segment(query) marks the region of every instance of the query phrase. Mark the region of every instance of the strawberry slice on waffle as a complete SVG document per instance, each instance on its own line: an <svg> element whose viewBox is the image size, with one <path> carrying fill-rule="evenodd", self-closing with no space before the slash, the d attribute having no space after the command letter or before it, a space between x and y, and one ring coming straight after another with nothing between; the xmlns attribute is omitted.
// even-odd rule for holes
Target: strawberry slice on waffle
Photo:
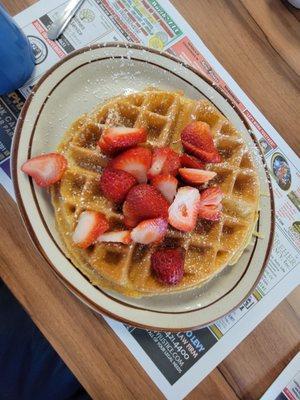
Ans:
<svg viewBox="0 0 300 400"><path fill-rule="evenodd" d="M204 169L205 165L206 164L202 162L195 157L192 156L185 153L183 153L180 158L181 166L181 167L192 168L200 169Z"/></svg>
<svg viewBox="0 0 300 400"><path fill-rule="evenodd" d="M180 155L170 148L168 147L161 148L156 148L153 153L153 155L151 167L148 172L148 178L151 179L155 176L162 174L163 175L176 175L180 166Z"/></svg>
<svg viewBox="0 0 300 400"><path fill-rule="evenodd" d="M189 183L194 184L200 184L208 182L216 176L216 173L212 171L198 169L190 168L179 168L179 173L184 180Z"/></svg>
<svg viewBox="0 0 300 400"><path fill-rule="evenodd" d="M214 144L213 139L209 125L207 123L200 121L194 121L186 126L183 130L181 134L181 138L182 144L187 153L191 153L202 161L208 163L217 163L221 162L221 157L217 149Z"/></svg>
<svg viewBox="0 0 300 400"><path fill-rule="evenodd" d="M151 183L156 189L160 191L169 203L173 203L172 202L175 196L178 184L178 181L174 176L170 175L157 175L152 179Z"/></svg>
<svg viewBox="0 0 300 400"><path fill-rule="evenodd" d="M115 231L107 232L102 234L97 238L97 242L109 242L116 243L129 244L132 242L131 238L130 231L126 230L122 231Z"/></svg>
<svg viewBox="0 0 300 400"><path fill-rule="evenodd" d="M154 218L156 219L151 219L140 222L131 232L131 237L134 242L144 244L157 243L161 241L164 237L167 231L168 223L166 219L160 218Z"/></svg>
<svg viewBox="0 0 300 400"><path fill-rule="evenodd" d="M137 182L136 178L132 175L125 171L106 167L103 172L100 179L100 188L104 196L108 199L114 202L119 203L123 202L126 196L129 191Z"/></svg>
<svg viewBox="0 0 300 400"><path fill-rule="evenodd" d="M182 249L161 249L154 252L151 257L151 268L153 272L161 283L169 285L175 285L179 283L182 279L184 274L184 253Z"/></svg>
<svg viewBox="0 0 300 400"><path fill-rule="evenodd" d="M151 151L149 149L141 147L135 147L137 148L130 149L122 153L115 158L110 161L109 167L127 172L135 177L139 183L143 183L147 182L147 173L151 165L152 155Z"/></svg>
<svg viewBox="0 0 300 400"><path fill-rule="evenodd" d="M199 217L204 219L213 221L217 221L221 218L222 204L221 202L223 198L223 193L219 187L213 187L206 189L201 192L201 198L199 206L198 215Z"/></svg>
<svg viewBox="0 0 300 400"><path fill-rule="evenodd" d="M72 237L74 244L78 247L82 248L86 248L95 242L99 235L100 235L109 229L109 224L106 218L102 213L94 211L85 211L80 214L74 233Z"/></svg>
<svg viewBox="0 0 300 400"><path fill-rule="evenodd" d="M173 202L169 208L169 215L168 222L175 228L181 231L187 232L191 232L195 228L197 220L198 212L199 208L200 196L198 189L191 187L187 186L185 187L181 187L178 191Z"/></svg>
<svg viewBox="0 0 300 400"><path fill-rule="evenodd" d="M161 217L167 219L168 215L168 211L169 205L167 201L159 191L152 186L147 184L139 184L130 189L123 206L124 224L129 228L135 227L138 223L145 220L150 219Z"/></svg>
<svg viewBox="0 0 300 400"><path fill-rule="evenodd" d="M143 128L138 128L116 127L110 127L103 129L101 137L98 143L100 148L102 152L108 155L112 155L127 149L135 146L146 141L147 139L147 131Z"/></svg>

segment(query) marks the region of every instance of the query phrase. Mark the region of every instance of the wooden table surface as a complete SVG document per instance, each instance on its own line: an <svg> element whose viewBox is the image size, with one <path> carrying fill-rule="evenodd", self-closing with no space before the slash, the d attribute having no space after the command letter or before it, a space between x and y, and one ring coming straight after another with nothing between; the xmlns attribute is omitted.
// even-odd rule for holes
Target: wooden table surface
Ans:
<svg viewBox="0 0 300 400"><path fill-rule="evenodd" d="M40 329L89 393L93 399L161 399L162 395L132 355L103 320L70 294L55 277L46 263L33 246L22 224L15 204L1 187L0 194L0 275ZM300 150L299 130L300 101L299 94L300 78L300 34L299 11L279 0L184 0L173 0L174 5L187 20L212 52L296 152ZM299 311L300 294L298 289L289 296L205 379L189 394L188 399L258 399L299 350L299 334L300 330ZM34 0L1 0L11 14L16 14L34 2Z"/></svg>

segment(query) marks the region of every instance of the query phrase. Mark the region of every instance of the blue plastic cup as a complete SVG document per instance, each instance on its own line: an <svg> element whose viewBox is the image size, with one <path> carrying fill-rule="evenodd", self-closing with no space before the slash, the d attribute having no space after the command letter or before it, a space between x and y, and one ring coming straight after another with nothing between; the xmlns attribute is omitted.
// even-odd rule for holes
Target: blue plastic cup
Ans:
<svg viewBox="0 0 300 400"><path fill-rule="evenodd" d="M33 52L30 44L27 38L15 22L0 4L0 95L11 92L20 87L28 80L31 75L35 65Z"/></svg>

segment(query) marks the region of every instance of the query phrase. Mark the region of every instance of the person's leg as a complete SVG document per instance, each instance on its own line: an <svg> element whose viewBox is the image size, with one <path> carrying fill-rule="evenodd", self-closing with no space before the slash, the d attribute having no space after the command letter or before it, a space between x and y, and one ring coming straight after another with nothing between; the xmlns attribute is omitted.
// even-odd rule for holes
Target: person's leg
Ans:
<svg viewBox="0 0 300 400"><path fill-rule="evenodd" d="M83 389L77 380L43 336L1 280L0 281L0 400L78 400L89 399L89 397Z"/></svg>

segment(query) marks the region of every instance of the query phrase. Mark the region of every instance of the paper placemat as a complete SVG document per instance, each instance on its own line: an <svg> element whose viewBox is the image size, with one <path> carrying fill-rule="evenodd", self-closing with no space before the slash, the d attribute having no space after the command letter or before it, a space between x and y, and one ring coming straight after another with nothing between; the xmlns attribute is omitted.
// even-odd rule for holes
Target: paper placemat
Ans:
<svg viewBox="0 0 300 400"><path fill-rule="evenodd" d="M274 244L269 263L261 280L251 296L237 309L215 323L198 331L177 333L148 331L130 327L107 318L105 320L128 348L167 398L179 400L183 398L243 340L270 311L299 284L300 276L297 272L300 262L300 182L299 159L287 144L210 52L201 40L168 0L86 0L58 41L50 41L45 33L65 3L63 0L42 0L14 17L29 38L34 50L36 66L34 74L22 88L10 94L0 97L0 182L14 198L9 165L11 143L15 125L21 109L33 86L48 68L72 51L86 45L99 42L118 41L137 42L160 50L164 50L197 68L226 93L247 119L251 126L264 151L274 190L276 213L276 224Z"/></svg>

